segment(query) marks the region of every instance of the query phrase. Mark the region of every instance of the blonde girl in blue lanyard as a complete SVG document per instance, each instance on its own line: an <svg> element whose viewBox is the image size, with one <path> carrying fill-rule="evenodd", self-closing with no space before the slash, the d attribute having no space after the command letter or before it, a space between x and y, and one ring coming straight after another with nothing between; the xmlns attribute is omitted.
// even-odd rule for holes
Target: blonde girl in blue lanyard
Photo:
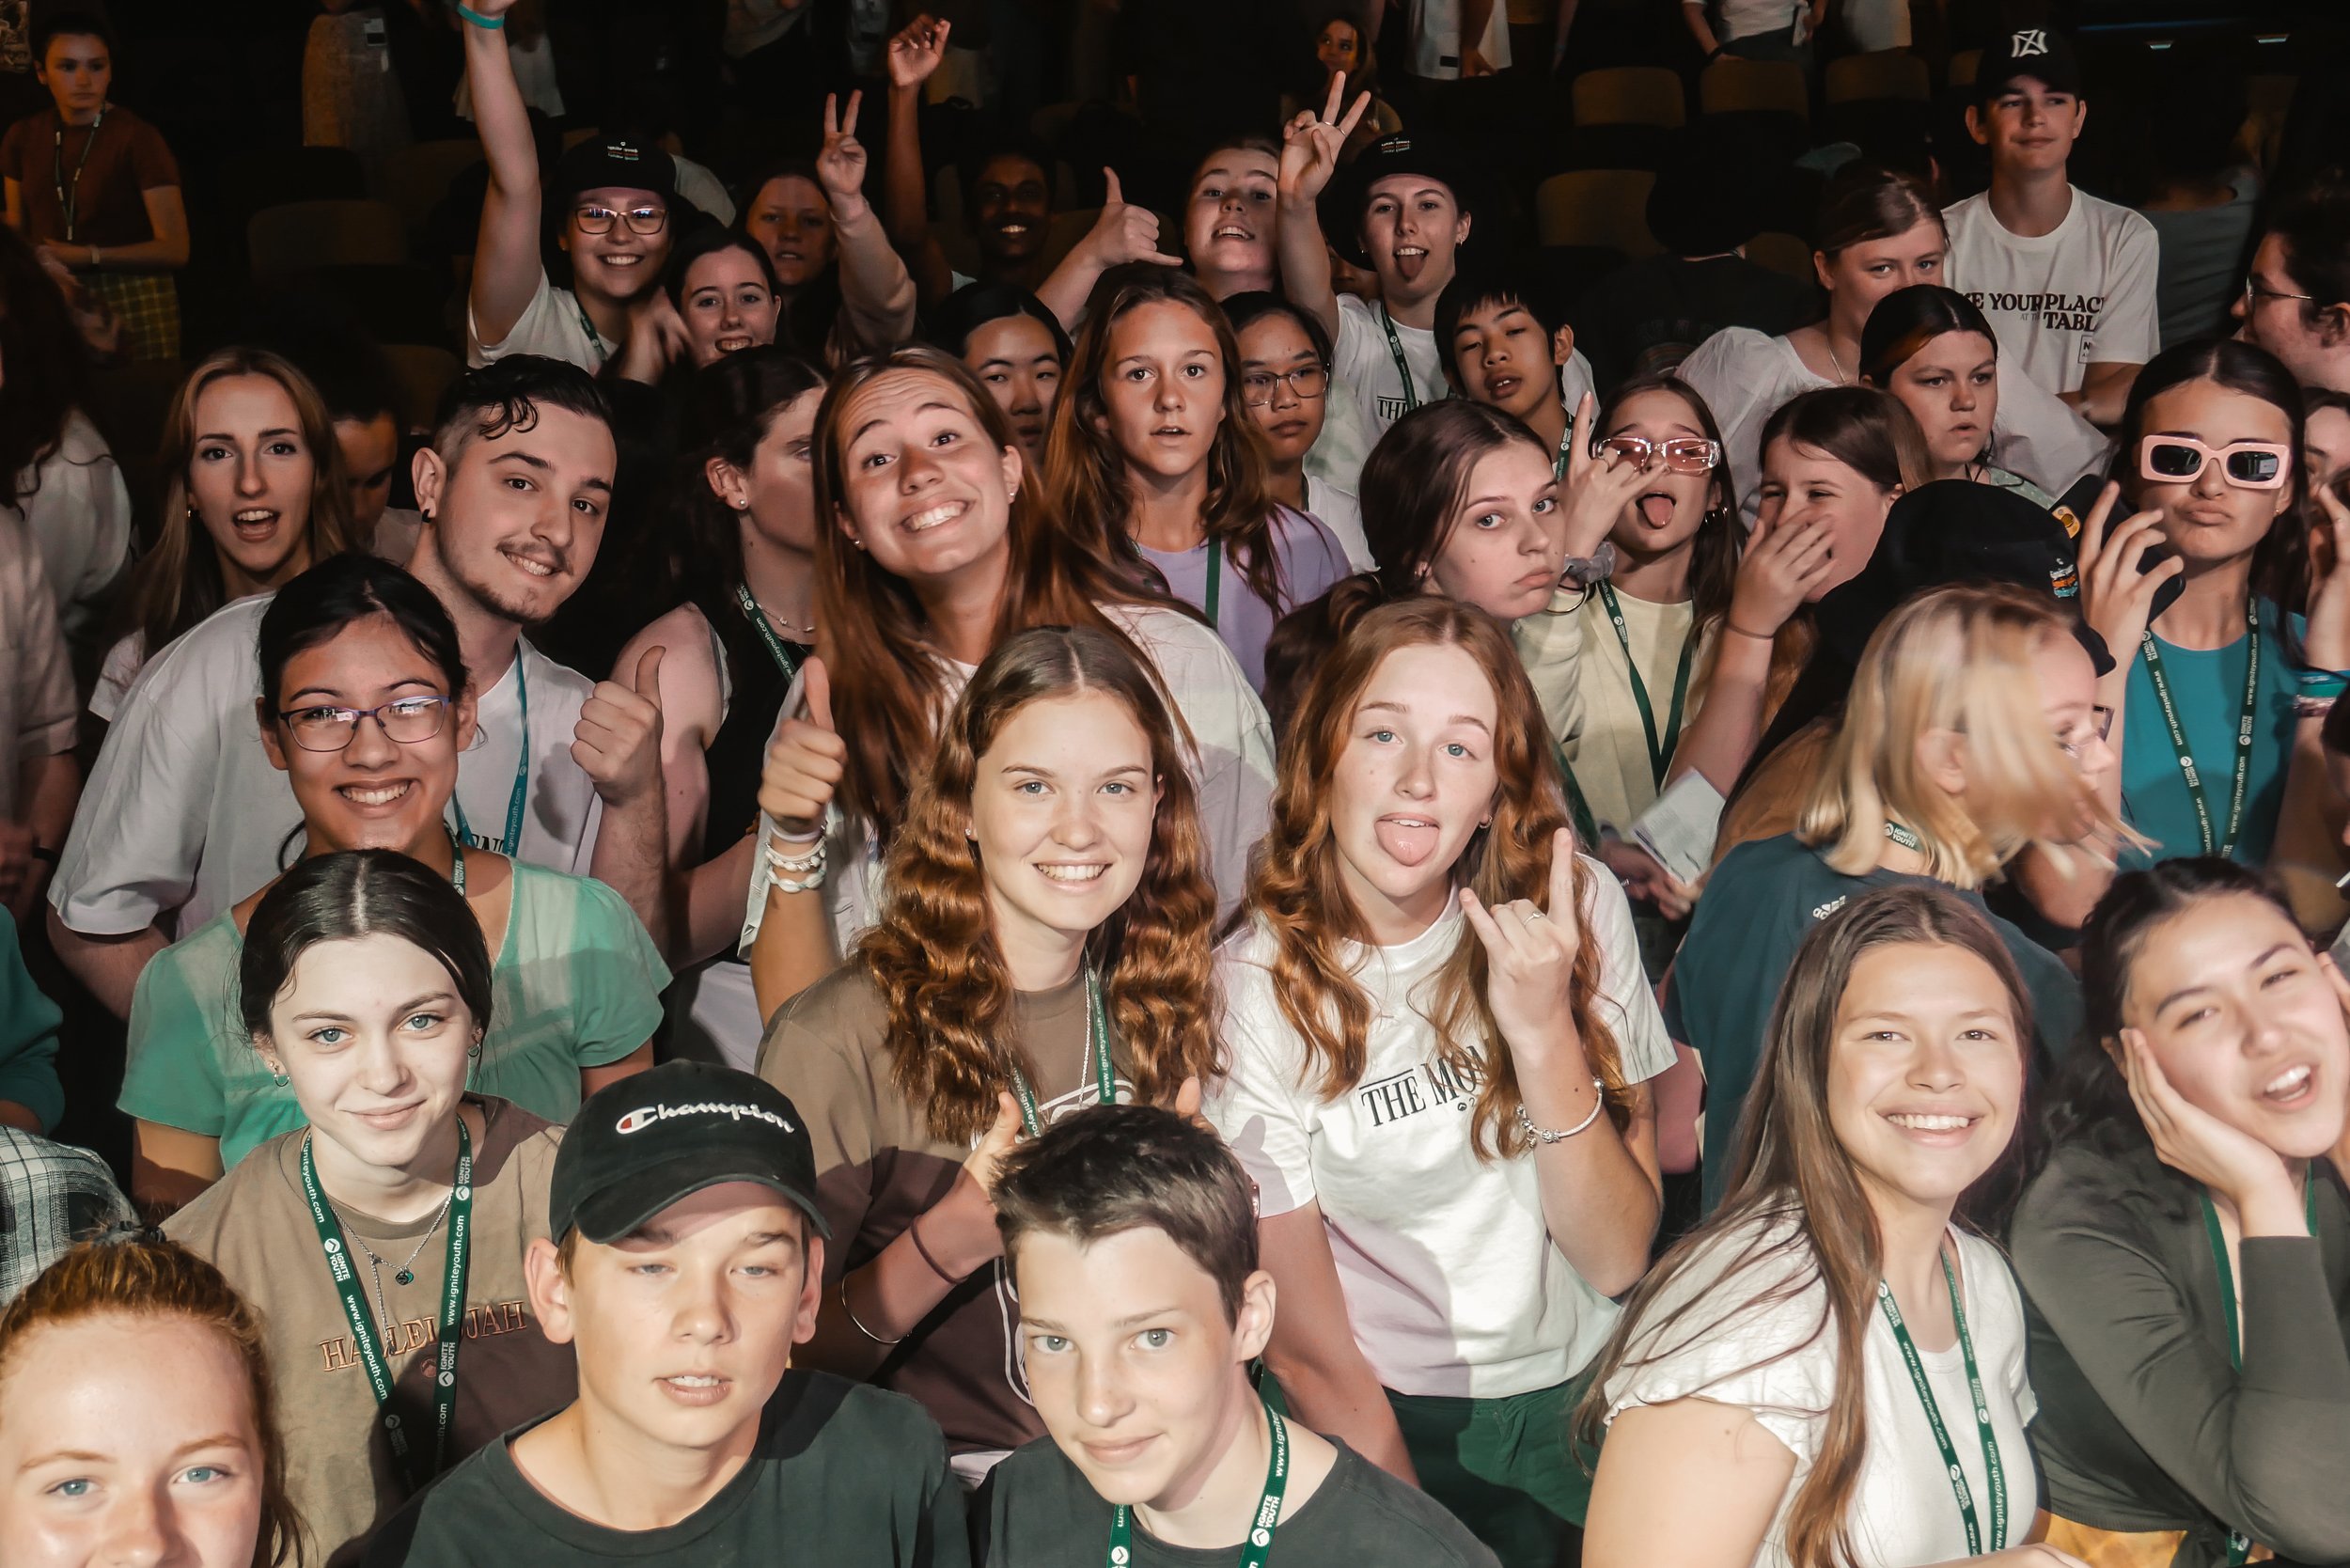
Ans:
<svg viewBox="0 0 2350 1568"><path fill-rule="evenodd" d="M2300 797L2289 776L2297 755L2315 752L2315 717L2295 715L2296 695L2321 705L2342 690L2350 665L2350 574L2340 571L2350 523L2331 494L2321 494L2322 523L2305 566L2299 564L2301 413L2294 384L2278 362L2249 344L2188 344L2160 355L2139 374L2121 428L2112 478L2081 531L2080 572L2084 615L2121 663L2100 684L2099 702L2114 711L2109 741L2123 760L2123 793L2130 824L2157 842L2158 856L2214 853L2260 866L2279 840L2323 830L2312 808L2305 822L2281 821L2285 805ZM2175 601L2156 612L2157 594L2175 582ZM2293 613L2308 618L2296 638Z"/></svg>
<svg viewBox="0 0 2350 1568"><path fill-rule="evenodd" d="M2071 1555L2024 1542L2038 1505L2034 1466L2023 1441L2021 1298L1996 1246L1952 1227L1958 1198L1999 1160L2018 1128L2029 1040L2029 1004L1997 935L1960 898L1943 889L1899 886L1869 891L1814 931L1790 973L1748 1117L1777 1132L1758 1148L1716 1215L1650 1280L1598 1370L1585 1436L1609 1422L1584 1536L1586 1562L1739 1568L1760 1561L1825 1562L1825 1543L1795 1528L1808 1518L1851 1533L1861 1560L1945 1564L1964 1559L2011 1568L2083 1568ZM1818 1413L1792 1412L1781 1399L1797 1387L1818 1389Z"/></svg>

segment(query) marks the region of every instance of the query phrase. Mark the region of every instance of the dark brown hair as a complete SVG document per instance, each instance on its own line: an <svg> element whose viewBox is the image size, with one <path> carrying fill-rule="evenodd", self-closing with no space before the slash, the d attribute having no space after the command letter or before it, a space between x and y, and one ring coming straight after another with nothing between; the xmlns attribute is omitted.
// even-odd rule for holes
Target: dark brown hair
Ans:
<svg viewBox="0 0 2350 1568"><path fill-rule="evenodd" d="M1628 400L1648 392L1665 392L1678 398L1690 412L1698 428L1722 453L1711 476L1708 510L1697 531L1691 554L1690 581L1693 601L1690 636L1699 636L1727 614L1743 555L1746 534L1739 513L1729 449L1710 407L1696 388L1674 373L1668 371L1637 375L1621 384L1597 411L1591 433L1593 440L1606 435Z"/></svg>

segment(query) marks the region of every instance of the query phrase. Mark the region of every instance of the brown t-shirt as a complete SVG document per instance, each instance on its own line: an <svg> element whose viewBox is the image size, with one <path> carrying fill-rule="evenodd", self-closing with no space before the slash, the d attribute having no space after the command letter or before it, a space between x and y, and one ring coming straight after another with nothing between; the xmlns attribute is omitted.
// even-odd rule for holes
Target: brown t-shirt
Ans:
<svg viewBox="0 0 2350 1568"><path fill-rule="evenodd" d="M213 1262L262 1315L288 1454L288 1487L318 1549L306 1561L356 1562L366 1535L407 1500L367 1375L361 1365L302 1189L298 1162L305 1132L294 1130L263 1143L166 1224L166 1234ZM459 1352L449 1464L576 1396L575 1362L570 1346L548 1343L528 1309L523 1263L530 1241L547 1234L548 1191L560 1129L501 1099L478 1097L488 1126L476 1142L464 1341ZM437 1330L446 1264L445 1221L427 1238L430 1218L394 1227L337 1204L362 1289L372 1306L378 1271L398 1330L386 1336L396 1407L429 1462ZM395 1271L414 1252L414 1278L401 1287ZM386 1261L371 1272L359 1242Z"/></svg>
<svg viewBox="0 0 2350 1568"><path fill-rule="evenodd" d="M791 1098L810 1131L819 1174L817 1198L834 1235L825 1256L824 1301L835 1303L841 1276L862 1267L950 1189L972 1147L933 1138L923 1109L898 1093L885 1044L886 1008L868 971L853 961L792 1000L773 1020L761 1047L759 1073ZM953 1452L1014 1449L1044 1433L1028 1396L1018 1341L1016 1298L999 1261L963 1280L891 1354L871 1381L917 1399L940 1425ZM1088 1056L1086 987L1082 976L1052 991L1015 994L1011 1031L1045 1121L1099 1099ZM1112 1069L1122 1069L1122 1052L1112 1033ZM1134 1094L1120 1073L1120 1098Z"/></svg>
<svg viewBox="0 0 2350 1568"><path fill-rule="evenodd" d="M142 193L182 183L176 163L161 133L128 109L110 104L94 133L89 127L66 126L60 146L58 115L53 107L12 124L0 141L0 175L20 184L26 236L33 243L67 242L66 205L57 193L61 184L75 206L71 243L106 247L138 243L154 238Z"/></svg>

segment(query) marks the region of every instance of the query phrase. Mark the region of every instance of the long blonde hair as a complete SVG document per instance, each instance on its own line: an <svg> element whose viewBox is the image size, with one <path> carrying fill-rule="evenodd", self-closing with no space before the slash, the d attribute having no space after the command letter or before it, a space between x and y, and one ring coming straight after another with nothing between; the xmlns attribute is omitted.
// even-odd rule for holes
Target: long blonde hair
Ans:
<svg viewBox="0 0 2350 1568"><path fill-rule="evenodd" d="M1855 676L1841 723L1798 820L1797 832L1836 870L1857 876L1878 866L1888 820L1917 834L1928 861L1926 874L1963 890L1981 887L2053 817L2078 813L2095 828L2117 836L2124 831L2063 752L2042 711L2035 656L2048 639L2072 636L2071 621L2052 602L2007 585L1971 584L1935 588L1900 605L1872 635ZM1955 796L1930 778L1918 742L1935 729L1958 735L1966 761L1966 791Z"/></svg>

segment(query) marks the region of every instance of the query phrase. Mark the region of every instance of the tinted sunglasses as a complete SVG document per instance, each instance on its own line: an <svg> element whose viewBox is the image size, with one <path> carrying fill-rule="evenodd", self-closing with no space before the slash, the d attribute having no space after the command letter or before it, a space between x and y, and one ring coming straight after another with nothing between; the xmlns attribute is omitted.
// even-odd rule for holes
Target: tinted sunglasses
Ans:
<svg viewBox="0 0 2350 1568"><path fill-rule="evenodd" d="M1660 457L1668 470L1687 474L1709 472L1721 462L1721 446L1714 441L1696 437L1673 438L1657 444L1641 437L1624 435L1599 439L1592 444L1592 456L1599 457L1612 451L1640 469L1648 468L1653 458Z"/></svg>
<svg viewBox="0 0 2350 1568"><path fill-rule="evenodd" d="M2149 481L2189 484L2199 481L2210 463L2218 462L2228 483L2240 488L2268 490L2284 487L2290 476L2291 448L2284 444L2244 440L2215 448L2192 437L2177 435L2147 435L2139 447L2140 477Z"/></svg>

